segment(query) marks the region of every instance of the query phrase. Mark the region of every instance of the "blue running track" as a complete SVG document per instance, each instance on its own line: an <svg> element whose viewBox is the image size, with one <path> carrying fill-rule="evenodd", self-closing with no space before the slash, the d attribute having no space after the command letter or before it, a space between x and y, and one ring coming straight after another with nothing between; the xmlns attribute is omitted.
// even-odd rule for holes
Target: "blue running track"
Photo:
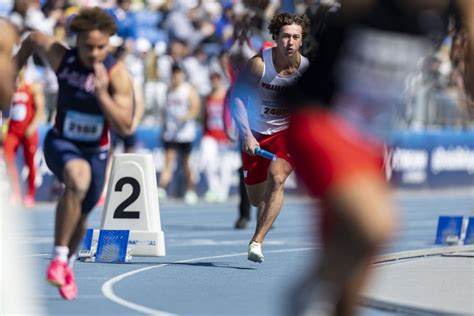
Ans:
<svg viewBox="0 0 474 316"><path fill-rule="evenodd" d="M44 280L53 242L54 204L42 204L23 212L28 223L26 228L31 237L23 242L32 244L34 252L24 259L30 261L40 282L36 299L43 304L47 315L170 315L255 315L262 316L287 315L287 294L298 278L305 271L320 247L314 230L316 214L309 200L288 197L274 227L270 232L264 245L265 262L261 264L249 262L246 257L247 245L255 226L255 209L247 230L234 230L233 225L237 217L237 199L221 204L199 204L195 206L188 206L177 201L166 201L160 204L162 228L165 234L167 255L163 257L134 257L132 262L127 264L105 264L77 262L75 268L79 289L79 298L74 301L63 301L56 290ZM394 242L385 249L385 253L428 248L433 248L438 215L470 215L474 207L474 193L465 189L439 192L397 192L396 199L400 206L401 227ZM389 312L361 306L361 315L376 316L394 315ZM92 212L89 227L99 228L102 209L97 209Z"/></svg>

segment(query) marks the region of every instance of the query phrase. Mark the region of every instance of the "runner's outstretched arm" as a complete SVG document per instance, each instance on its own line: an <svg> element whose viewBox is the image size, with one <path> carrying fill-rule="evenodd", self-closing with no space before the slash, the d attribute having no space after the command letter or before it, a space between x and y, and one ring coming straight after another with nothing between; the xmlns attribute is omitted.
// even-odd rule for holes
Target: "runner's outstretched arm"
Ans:
<svg viewBox="0 0 474 316"><path fill-rule="evenodd" d="M256 93L258 83L263 71L263 60L260 54L250 59L245 69L240 74L235 86L232 90L229 102L231 110L232 116L236 122L239 133L243 142L243 150L250 155L254 155L255 148L260 146L253 135L249 125L249 122L247 108L247 104L252 95Z"/></svg>
<svg viewBox="0 0 474 316"><path fill-rule="evenodd" d="M2 80L0 80L0 110L7 108L10 104L11 99L13 95L14 89L15 77L14 79L15 71L15 65L11 62L12 48L16 41L17 37L16 31L12 25L6 20L0 19L0 27L2 31L2 39L0 42L0 73L2 76Z"/></svg>
<svg viewBox="0 0 474 316"><path fill-rule="evenodd" d="M22 42L20 48L15 57L15 59L18 69L21 69L26 63L29 57L35 53L39 54L41 57L45 58L55 72L59 67L67 48L55 39L52 37L43 33L35 31L30 33Z"/></svg>

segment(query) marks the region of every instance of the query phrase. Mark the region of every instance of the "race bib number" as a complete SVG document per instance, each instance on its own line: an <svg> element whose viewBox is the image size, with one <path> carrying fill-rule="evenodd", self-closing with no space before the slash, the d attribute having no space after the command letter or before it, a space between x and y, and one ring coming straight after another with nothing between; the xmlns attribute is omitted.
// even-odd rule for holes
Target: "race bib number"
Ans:
<svg viewBox="0 0 474 316"><path fill-rule="evenodd" d="M262 103L261 110L261 115L265 117L283 117L288 115L289 113L288 109L284 107L280 107L275 105L272 103Z"/></svg>
<svg viewBox="0 0 474 316"><path fill-rule="evenodd" d="M12 121L16 121L20 122L26 119L27 112L27 108L25 104L23 104L19 103L21 104L16 104L12 106L10 113L10 118Z"/></svg>
<svg viewBox="0 0 474 316"><path fill-rule="evenodd" d="M68 111L65 118L63 130L63 135L67 138L78 141L98 141L101 137L104 125L104 118L102 115L98 115L75 112L76 111Z"/></svg>

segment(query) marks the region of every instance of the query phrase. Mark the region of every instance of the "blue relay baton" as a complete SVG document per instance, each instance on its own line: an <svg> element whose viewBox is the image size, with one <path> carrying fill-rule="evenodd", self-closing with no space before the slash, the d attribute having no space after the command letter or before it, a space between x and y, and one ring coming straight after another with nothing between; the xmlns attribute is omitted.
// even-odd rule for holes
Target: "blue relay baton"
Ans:
<svg viewBox="0 0 474 316"><path fill-rule="evenodd" d="M254 152L256 156L257 155L262 157L273 161L277 160L277 156L274 154L270 152L260 148L261 147L256 147Z"/></svg>

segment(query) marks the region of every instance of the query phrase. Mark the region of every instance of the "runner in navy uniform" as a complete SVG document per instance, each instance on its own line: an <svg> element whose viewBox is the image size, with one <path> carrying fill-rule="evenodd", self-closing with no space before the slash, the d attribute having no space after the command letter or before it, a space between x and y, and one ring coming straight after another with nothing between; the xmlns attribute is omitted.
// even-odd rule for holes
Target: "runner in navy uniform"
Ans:
<svg viewBox="0 0 474 316"><path fill-rule="evenodd" d="M389 187L382 172L383 155L382 144L398 105L403 103L403 91L407 76L416 69L417 63L432 51L435 43L447 30L447 11L456 8L454 1L442 0L417 1L413 0L384 0L362 1L343 0L339 11L329 16L320 38L316 58L291 92L284 97L293 110L288 135L288 146L294 162L296 173L306 184L310 193L321 200L322 215L320 222L324 247L319 262L294 293L291 315L353 315L360 291L368 278L373 257L392 236L396 223ZM460 12L471 15L466 21L474 20L472 1L466 1L462 3L470 7Z"/></svg>
<svg viewBox="0 0 474 316"><path fill-rule="evenodd" d="M85 8L71 22L70 29L77 34L76 48L70 49L64 46L51 37L38 32L31 33L23 42L16 58L20 68L33 53L37 53L46 58L56 73L59 83L59 91L57 115L55 123L46 136L44 147L45 158L48 166L65 185L65 190L57 205L55 228L55 243L52 260L47 270L47 278L50 283L59 287L60 293L64 299L73 299L77 297L77 288L72 268L77 248L84 235L87 225L87 216L99 199L104 183L109 142L109 125L122 135L126 135L132 133L133 109L132 82L123 64L117 62L108 52L108 38L116 32L116 26L112 18L100 8Z"/></svg>

